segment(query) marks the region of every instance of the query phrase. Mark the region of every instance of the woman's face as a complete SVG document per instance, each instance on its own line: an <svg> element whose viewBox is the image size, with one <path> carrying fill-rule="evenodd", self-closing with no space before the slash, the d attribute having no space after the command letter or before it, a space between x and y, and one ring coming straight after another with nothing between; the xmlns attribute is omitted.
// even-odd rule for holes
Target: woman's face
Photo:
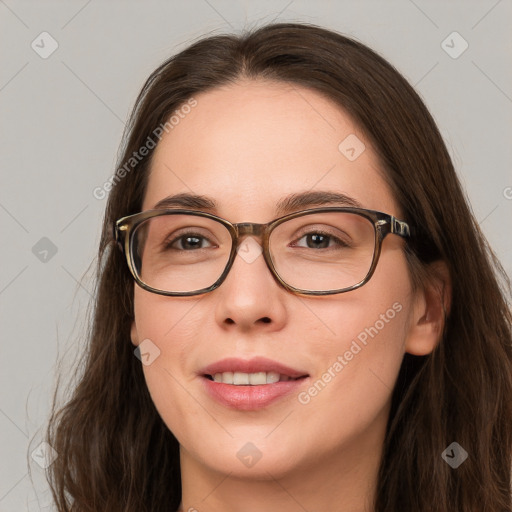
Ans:
<svg viewBox="0 0 512 512"><path fill-rule="evenodd" d="M297 296L284 289L273 278L253 240L246 247L255 257L237 257L223 285L211 292L193 297L169 297L153 294L135 286L135 321L132 327L132 344L151 341L151 363L143 367L150 394L161 417L180 443L182 449L195 463L214 471L254 477L278 476L337 463L342 456L356 464L372 453L378 454L383 441L392 391L404 353L409 347L413 296L401 238L391 234L384 240L379 264L370 282L355 291L329 296ZM142 210L151 209L165 197L184 193L211 197L218 205L213 213L234 223L249 222L266 223L278 217L276 204L291 194L326 191L347 195L366 207L402 217L382 174L382 170L371 145L346 114L333 103L309 89L278 83L246 81L197 95L197 104L166 133L156 147ZM250 359L264 357L308 375L291 386L291 391L268 404L234 406L214 398L206 389L216 384L204 381L203 368L226 358ZM312 204L297 209L315 208L323 204Z"/></svg>

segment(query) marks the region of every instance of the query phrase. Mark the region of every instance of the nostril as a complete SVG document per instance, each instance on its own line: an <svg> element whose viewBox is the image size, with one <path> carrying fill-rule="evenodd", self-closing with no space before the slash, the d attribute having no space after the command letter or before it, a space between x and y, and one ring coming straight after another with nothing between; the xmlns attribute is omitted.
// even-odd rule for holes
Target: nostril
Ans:
<svg viewBox="0 0 512 512"><path fill-rule="evenodd" d="M271 319L267 317L264 317L260 320L264 323L270 323L271 321Z"/></svg>

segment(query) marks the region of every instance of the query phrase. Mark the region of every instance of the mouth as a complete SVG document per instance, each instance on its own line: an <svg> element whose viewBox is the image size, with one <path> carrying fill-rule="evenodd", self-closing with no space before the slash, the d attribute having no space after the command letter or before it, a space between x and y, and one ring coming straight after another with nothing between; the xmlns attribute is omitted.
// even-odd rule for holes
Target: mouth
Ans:
<svg viewBox="0 0 512 512"><path fill-rule="evenodd" d="M299 380L309 376L306 371L288 366L280 362L269 359L260 355L249 360L233 357L224 359L211 364L201 369L198 374L206 379L218 383L228 384L238 386L258 386L267 385L295 380Z"/></svg>
<svg viewBox="0 0 512 512"><path fill-rule="evenodd" d="M214 382L238 386L259 386L273 384L279 382L295 381L307 378L310 375L303 375L298 377L294 377L276 372L271 371L269 372L257 372L253 373L235 372L226 372L211 374L204 374L203 377Z"/></svg>
<svg viewBox="0 0 512 512"><path fill-rule="evenodd" d="M280 368L276 368L276 363L271 364L275 368L264 371L257 371L259 368L243 368L247 371L227 371L223 362L224 368L205 369L199 375L206 393L219 404L232 410L247 411L255 411L264 409L299 392L301 388L307 386L310 376L300 371L291 370L281 365ZM245 364L240 362L239 366Z"/></svg>

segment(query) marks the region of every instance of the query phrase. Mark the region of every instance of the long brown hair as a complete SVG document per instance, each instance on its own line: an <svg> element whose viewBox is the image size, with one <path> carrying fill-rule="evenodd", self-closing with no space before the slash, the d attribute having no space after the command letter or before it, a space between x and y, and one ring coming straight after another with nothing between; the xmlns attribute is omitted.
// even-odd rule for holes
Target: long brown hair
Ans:
<svg viewBox="0 0 512 512"><path fill-rule="evenodd" d="M133 281L122 254L113 242L112 225L117 218L141 211L152 151L127 170L126 163L182 105L199 93L243 78L275 80L310 88L325 95L349 113L375 147L404 218L415 228L415 234L406 251L413 282L418 287L428 279L432 261L443 260L448 267L452 284L452 303L440 344L427 356L405 355L393 395L375 501L375 511L511 512L512 416L512 318L505 299L510 293L510 282L480 230L472 214L439 131L420 97L394 67L361 42L310 24L281 23L268 25L237 35L218 35L201 39L160 65L146 81L131 113L119 155L118 168L108 199L98 257L97 284L92 320L82 363L77 369L78 383L67 403L58 409L54 400L46 440L60 454L48 471L52 494L60 512L173 511L182 500L178 442L159 416L148 392L139 360L134 355L129 333L133 315ZM454 470L440 455L454 441L467 451L468 459Z"/></svg>

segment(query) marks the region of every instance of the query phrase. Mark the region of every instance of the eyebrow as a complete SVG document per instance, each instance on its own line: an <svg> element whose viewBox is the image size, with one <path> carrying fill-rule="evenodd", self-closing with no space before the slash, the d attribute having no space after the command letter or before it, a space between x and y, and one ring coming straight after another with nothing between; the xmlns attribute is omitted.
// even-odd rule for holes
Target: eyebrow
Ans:
<svg viewBox="0 0 512 512"><path fill-rule="evenodd" d="M296 211L316 206L333 205L363 208L362 204L355 199L345 194L331 191L308 191L291 194L279 200L276 206L276 214L280 216ZM168 209L177 208L201 210L214 214L218 212L218 203L212 198L208 196L188 193L181 193L175 195L169 196L156 203L153 209Z"/></svg>

